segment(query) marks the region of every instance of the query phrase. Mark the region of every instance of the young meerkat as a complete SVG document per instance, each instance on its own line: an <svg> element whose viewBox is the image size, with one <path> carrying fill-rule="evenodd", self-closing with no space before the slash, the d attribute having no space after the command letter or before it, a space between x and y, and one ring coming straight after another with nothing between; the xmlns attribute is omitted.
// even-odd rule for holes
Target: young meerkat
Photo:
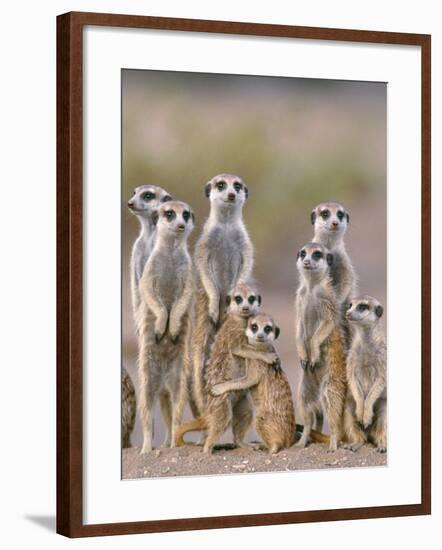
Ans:
<svg viewBox="0 0 442 550"><path fill-rule="evenodd" d="M348 441L347 448L355 451L368 441L374 443L378 452L386 452L387 446L387 403L386 380L386 362L387 354L385 338L382 330L379 325L379 320L383 313L383 307L376 299L370 296L362 296L351 300L346 316L353 329L353 335L352 344L347 357L347 366L348 392L344 418L346 437Z"/></svg>
<svg viewBox="0 0 442 550"><path fill-rule="evenodd" d="M147 262L139 284L141 300L137 313L137 323L140 343L139 348L139 387L140 416L143 432L142 454L152 449L152 413L155 399L159 394L161 408L167 427L167 434L165 445L173 445L175 428L180 424L186 397L187 382L190 366L190 354L191 312L194 286L192 262L187 247L187 240L194 226L194 215L190 207L185 203L177 201L163 203L153 215L157 234L152 252Z"/></svg>
<svg viewBox="0 0 442 550"><path fill-rule="evenodd" d="M226 306L225 300L228 293L236 284L249 282L253 266L253 247L242 218L242 210L248 196L248 189L240 177L232 174L221 174L212 178L205 186L205 192L210 201L210 213L195 248L194 259L198 275L198 287L196 296L195 327L192 340L193 362L193 377L194 397L200 413L204 411L203 371L215 333L223 319Z"/></svg>
<svg viewBox="0 0 442 550"><path fill-rule="evenodd" d="M297 446L306 447L315 419L317 431L321 431L324 412L330 427L330 451L336 450L342 434L342 421L346 389L345 356L338 301L332 282L330 270L334 260L333 256L325 247L318 243L310 243L301 248L297 256L297 267L300 274L300 282L295 301L296 313L296 344L302 370L302 374L299 387L299 403L305 429Z"/></svg>
<svg viewBox="0 0 442 550"><path fill-rule="evenodd" d="M319 243L326 247L333 256L333 263L330 267L330 274L336 293L337 300L341 307L341 313L344 315L348 305L349 298L354 294L356 287L356 277L354 269L345 247L344 236L348 228L350 217L344 206L336 202L328 201L330 202L323 202L316 206L311 213L311 222L314 226L314 233L313 242Z"/></svg>
<svg viewBox="0 0 442 550"><path fill-rule="evenodd" d="M253 413L248 394L244 391L228 395L214 396L211 392L212 386L231 379L244 373L244 359L234 356L233 351L244 346L247 342L245 331L248 317L257 312L261 301L259 296L253 288L243 284L236 286L228 296L226 300L228 307L226 318L218 332L212 345L210 358L205 370L205 382L204 391L206 395L206 407L203 415L180 426L176 433L176 444L180 446L185 444L183 438L184 434L190 431L208 430L204 445L204 452L212 452L214 445L231 424L234 438L234 444L241 447L253 447L243 441L252 421ZM249 349L244 357L258 359L268 364L278 361L278 357L274 351Z"/></svg>
<svg viewBox="0 0 442 550"><path fill-rule="evenodd" d="M280 329L269 315L263 313L259 313L249 318L245 333L247 344L233 350L233 354L246 359L245 376L214 385L211 389L211 393L215 396L222 396L229 392L243 391L249 389L255 409L255 415L256 429L263 442L264 446L271 453L276 453L283 449L291 447L295 443L296 427L294 409L290 387L286 377L278 362L271 366L267 363L257 358L250 359L250 351L276 353L272 343L279 337Z"/></svg>
<svg viewBox="0 0 442 550"><path fill-rule="evenodd" d="M152 251L155 238L155 226L153 218L153 214L162 203L173 200L171 195L166 191L160 187L153 185L142 185L135 188L133 195L129 200L127 204L130 212L136 216L140 224L140 232L132 247L130 266L130 273L132 305L135 317L140 302L140 296L138 286L146 263Z"/></svg>
<svg viewBox="0 0 442 550"><path fill-rule="evenodd" d="M122 402L121 407L121 442L122 448L128 448L132 446L130 437L134 427L136 415L136 395L132 380L126 369L122 366L121 393Z"/></svg>

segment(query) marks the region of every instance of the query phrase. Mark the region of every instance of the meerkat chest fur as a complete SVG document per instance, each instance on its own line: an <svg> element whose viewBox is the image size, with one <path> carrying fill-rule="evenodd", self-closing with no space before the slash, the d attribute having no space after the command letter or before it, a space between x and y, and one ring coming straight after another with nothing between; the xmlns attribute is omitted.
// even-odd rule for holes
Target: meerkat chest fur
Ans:
<svg viewBox="0 0 442 550"><path fill-rule="evenodd" d="M371 388L380 375L385 376L385 370L386 352L385 341L381 338L371 338L362 334L357 330L355 333L351 349L348 356L347 364L349 365L348 374L348 378L355 378L358 382L365 397L368 394Z"/></svg>
<svg viewBox="0 0 442 550"><path fill-rule="evenodd" d="M154 269L154 287L158 296L169 312L176 299L183 293L184 287L185 275L189 269L190 261L190 256L183 248L174 250L167 249L152 253L151 261L153 266L158 265L162 269Z"/></svg>
<svg viewBox="0 0 442 550"><path fill-rule="evenodd" d="M232 224L226 223L218 223L210 228L207 239L208 255L208 264L214 280L218 287L219 294L226 294L236 282L238 278L243 260L243 251L246 243L247 237L243 223L237 222Z"/></svg>

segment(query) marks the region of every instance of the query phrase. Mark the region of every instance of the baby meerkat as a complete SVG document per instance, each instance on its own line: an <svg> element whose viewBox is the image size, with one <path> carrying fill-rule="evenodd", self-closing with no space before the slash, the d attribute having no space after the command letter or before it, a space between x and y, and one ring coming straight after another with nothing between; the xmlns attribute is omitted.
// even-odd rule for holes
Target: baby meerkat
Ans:
<svg viewBox="0 0 442 550"><path fill-rule="evenodd" d="M333 256L325 247L318 243L310 243L301 248L297 256L297 267L301 278L295 301L296 313L296 345L302 369L302 374L299 387L299 403L304 425L304 431L297 446L306 447L314 421L316 419L316 430L321 431L323 414L327 416L330 429L330 451L336 450L342 434L342 420L346 389L345 356L338 301L332 282L330 270L334 260Z"/></svg>
<svg viewBox="0 0 442 550"><path fill-rule="evenodd" d="M245 435L252 421L253 415L252 408L246 392L238 392L230 395L214 396L210 392L214 385L231 379L244 372L244 359L234 356L233 351L247 343L245 331L248 317L258 311L261 299L254 289L244 284L236 286L228 296L226 301L228 306L226 318L216 336L212 346L210 358L204 372L206 401L205 413L198 418L185 423L177 430L175 443L179 446L184 444L183 435L190 431L208 430L204 446L204 452L212 452L214 445L227 429L231 423L235 445L243 447L251 447L244 440ZM250 348L245 357L259 359L271 365L279 359L274 351L261 351Z"/></svg>
<svg viewBox="0 0 442 550"><path fill-rule="evenodd" d="M212 178L205 186L205 192L210 201L210 213L195 248L194 259L198 275L198 288L196 296L195 325L192 342L194 372L193 379L195 401L201 414L204 410L203 368L209 355L209 350L215 334L223 319L226 307L226 296L236 284L249 282L253 266L253 247L242 218L242 210L248 196L248 189L240 177L232 174L221 174Z"/></svg>
<svg viewBox="0 0 442 550"><path fill-rule="evenodd" d="M152 412L155 399L159 394L162 412L168 428L165 445L173 445L175 428L180 424L186 397L187 381L190 367L189 346L191 327L190 313L192 305L194 284L192 263L187 247L187 240L194 226L194 215L190 207L185 203L177 201L163 203L154 214L157 234L154 247L145 267L139 286L140 290L141 302L137 312L137 322L140 344L139 348L140 414L143 431L143 453L152 450Z"/></svg>
<svg viewBox="0 0 442 550"><path fill-rule="evenodd" d="M378 452L386 452L387 444L387 406L386 383L386 358L387 354L384 334L379 325L379 321L383 313L383 307L376 299L370 296L362 296L351 300L346 316L353 329L353 335L352 344L347 357L347 365L348 393L344 418L347 443L346 447L356 451L367 441L374 443Z"/></svg>
<svg viewBox="0 0 442 550"><path fill-rule="evenodd" d="M336 202L329 201L321 203L315 207L311 213L311 221L314 226L314 233L313 242L321 244L327 248L329 252L333 254L333 263L330 267L330 273L334 288L335 288L337 301L342 307L342 314L344 314L347 307L350 296L354 294L356 285L356 277L354 269L345 247L344 236L348 228L350 217L344 206Z"/></svg>
<svg viewBox="0 0 442 550"><path fill-rule="evenodd" d="M246 359L246 371L243 377L217 384L211 388L211 393L215 396L221 396L229 392L249 389L255 409L256 417L256 429L263 442L264 446L271 453L276 453L283 449L291 447L295 443L296 427L294 409L290 387L286 377L278 362L271 366L267 363L257 358L250 359L250 351L276 353L272 343L278 338L280 330L271 317L263 313L259 313L249 318L246 331L247 344L233 350L233 354Z"/></svg>
<svg viewBox="0 0 442 550"><path fill-rule="evenodd" d="M128 448L132 446L130 437L134 427L136 415L136 398L134 386L130 376L126 369L122 366L121 395L122 402L121 407L121 440L122 448Z"/></svg>
<svg viewBox="0 0 442 550"><path fill-rule="evenodd" d="M153 185L142 185L135 188L133 195L128 202L128 207L131 213L135 215L140 223L140 233L134 243L132 250L130 266L130 273L132 301L134 316L140 303L140 296L138 286L146 263L152 251L155 238L155 226L153 218L153 214L162 203L173 200L171 195L166 191L160 187Z"/></svg>

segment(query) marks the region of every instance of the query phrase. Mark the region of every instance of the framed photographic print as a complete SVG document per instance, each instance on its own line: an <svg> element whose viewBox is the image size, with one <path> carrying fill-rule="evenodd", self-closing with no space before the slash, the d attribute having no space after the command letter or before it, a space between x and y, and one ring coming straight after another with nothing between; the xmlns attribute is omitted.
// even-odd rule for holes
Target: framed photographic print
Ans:
<svg viewBox="0 0 442 550"><path fill-rule="evenodd" d="M57 17L57 532L75 537L429 514L431 510L430 233L430 39L427 35L87 13L69 13Z"/></svg>

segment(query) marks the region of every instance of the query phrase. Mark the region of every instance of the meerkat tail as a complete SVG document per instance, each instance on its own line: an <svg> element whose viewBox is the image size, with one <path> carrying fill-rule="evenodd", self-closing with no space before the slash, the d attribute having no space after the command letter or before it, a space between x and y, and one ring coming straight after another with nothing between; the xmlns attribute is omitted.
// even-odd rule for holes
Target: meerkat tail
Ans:
<svg viewBox="0 0 442 550"><path fill-rule="evenodd" d="M175 446L183 446L187 444L183 437L187 432L204 430L208 428L207 420L203 417L198 417L198 418L188 421L182 424L177 430L175 437Z"/></svg>
<svg viewBox="0 0 442 550"><path fill-rule="evenodd" d="M323 433L315 430L311 430L310 435L311 439L316 442L323 443L329 443L330 441L330 436ZM302 433L305 427L301 424L296 424L296 431Z"/></svg>

